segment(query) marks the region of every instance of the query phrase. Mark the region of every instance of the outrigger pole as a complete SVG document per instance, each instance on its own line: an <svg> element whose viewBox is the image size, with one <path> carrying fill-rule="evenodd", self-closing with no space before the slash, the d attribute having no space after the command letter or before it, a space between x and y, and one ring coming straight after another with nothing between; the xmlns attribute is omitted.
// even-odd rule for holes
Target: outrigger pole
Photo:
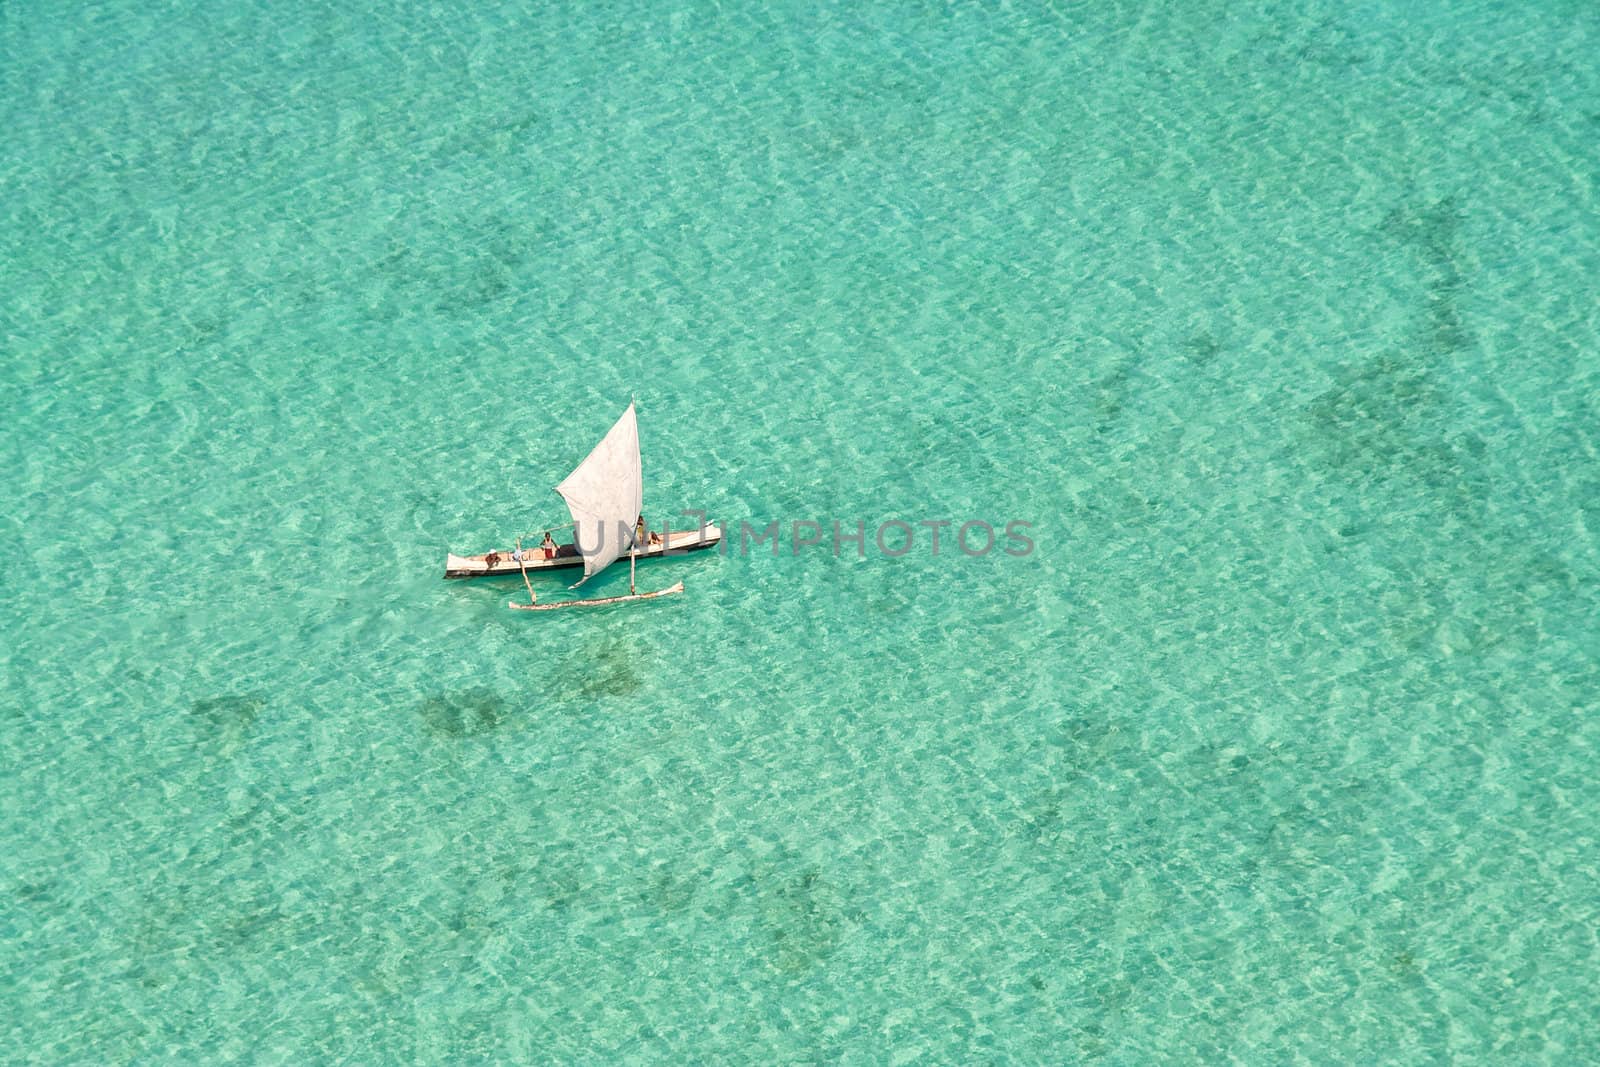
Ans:
<svg viewBox="0 0 1600 1067"><path fill-rule="evenodd" d="M526 573L526 562L525 555L522 551L522 542L520 536L517 541L517 554L520 570L530 597L530 606L537 603L536 595L531 587L531 583Z"/></svg>

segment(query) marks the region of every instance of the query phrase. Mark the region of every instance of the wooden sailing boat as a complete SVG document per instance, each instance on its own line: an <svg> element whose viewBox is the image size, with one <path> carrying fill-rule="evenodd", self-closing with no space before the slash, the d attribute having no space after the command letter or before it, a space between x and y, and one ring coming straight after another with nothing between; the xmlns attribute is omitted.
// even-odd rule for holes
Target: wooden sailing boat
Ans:
<svg viewBox="0 0 1600 1067"><path fill-rule="evenodd" d="M683 592L682 583L657 591L638 593L634 581L635 560L712 548L721 542L721 529L707 526L697 531L671 531L640 544L636 524L642 513L642 472L635 408L632 402L584 461L556 488L572 516L573 543L551 549L534 549L498 550L474 556L447 554L446 579L521 573L529 590L530 604L509 603L518 610L548 610L643 600ZM630 595L539 604L526 574L530 571L582 565L585 574L572 588L576 588L626 554L630 563Z"/></svg>

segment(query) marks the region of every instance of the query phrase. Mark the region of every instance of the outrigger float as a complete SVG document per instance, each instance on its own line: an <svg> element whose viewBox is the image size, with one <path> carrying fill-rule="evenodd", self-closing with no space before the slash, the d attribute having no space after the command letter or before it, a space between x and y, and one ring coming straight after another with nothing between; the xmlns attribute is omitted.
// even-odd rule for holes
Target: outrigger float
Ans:
<svg viewBox="0 0 1600 1067"><path fill-rule="evenodd" d="M719 546L723 535L720 527L709 525L693 530L645 533L642 522L642 472L635 407L632 403L584 461L557 487L572 517L573 543L556 546L547 533L544 546L524 548L519 538L516 548L464 556L447 552L445 579L456 579L521 574L529 593L530 603L509 602L509 607L519 610L552 610L569 607L596 606L657 598L683 592L682 581L662 590L638 592L634 582L636 560L678 555ZM582 566L584 575L572 588L577 588L627 553L630 564L630 594L623 596L539 603L527 576L532 572Z"/></svg>

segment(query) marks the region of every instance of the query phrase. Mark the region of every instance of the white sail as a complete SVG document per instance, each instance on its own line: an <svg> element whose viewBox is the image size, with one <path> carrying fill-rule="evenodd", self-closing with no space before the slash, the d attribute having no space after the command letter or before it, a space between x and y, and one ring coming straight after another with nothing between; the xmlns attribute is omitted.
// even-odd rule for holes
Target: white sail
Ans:
<svg viewBox="0 0 1600 1067"><path fill-rule="evenodd" d="M635 523L642 512L642 471L634 404L630 405L595 448L556 489L565 501L574 522L575 541L584 559L584 580L601 571L633 546Z"/></svg>

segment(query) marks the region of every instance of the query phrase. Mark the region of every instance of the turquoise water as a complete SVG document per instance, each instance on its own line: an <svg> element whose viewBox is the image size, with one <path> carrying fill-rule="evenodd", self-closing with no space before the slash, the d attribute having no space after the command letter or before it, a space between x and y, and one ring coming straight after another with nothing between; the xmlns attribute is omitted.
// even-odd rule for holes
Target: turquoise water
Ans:
<svg viewBox="0 0 1600 1067"><path fill-rule="evenodd" d="M7 1062L1335 1062L1597 1062L1593 981L1600 964L1600 624L1600 15L1591 3L676 5L152 5L113 0L71 12L34 2L0 8L0 454L4 509L0 741L0 1060ZM753 553L646 564L641 584L687 583L686 596L622 609L530 615L505 610L521 582L444 583L445 548L483 550L561 518L558 482L633 396L638 398L650 515L696 506L732 522L1031 521L1032 555Z"/></svg>

